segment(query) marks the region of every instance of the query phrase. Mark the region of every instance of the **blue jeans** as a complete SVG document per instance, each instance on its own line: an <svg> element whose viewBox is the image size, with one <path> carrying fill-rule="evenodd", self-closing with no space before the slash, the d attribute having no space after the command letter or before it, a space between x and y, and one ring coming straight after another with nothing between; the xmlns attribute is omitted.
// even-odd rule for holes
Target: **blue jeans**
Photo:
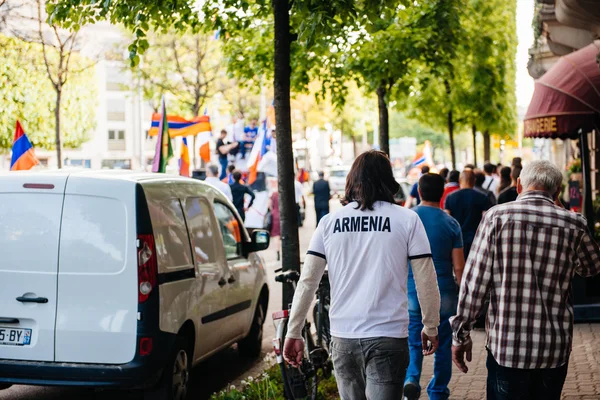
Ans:
<svg viewBox="0 0 600 400"><path fill-rule="evenodd" d="M439 345L437 350L434 354L434 374L427 388L429 399L434 400L442 399L445 400L449 398L450 392L448 388L452 373L452 354L451 350L452 340L452 333L449 321L450 317L456 314L456 310L458 298L456 289L452 290L447 289L445 290L440 290L441 301L440 320L440 325L438 329ZM420 389L420 380L422 368L423 357L422 353L421 332L423 328L421 311L415 291L409 289L408 296L409 316L410 320L409 325L409 339L410 361L405 381L405 385L410 382L417 385Z"/></svg>
<svg viewBox="0 0 600 400"><path fill-rule="evenodd" d="M380 337L360 339L349 339L333 337L331 343L331 351L335 375L341 400L398 400L402 398L404 380L409 358L407 340L398 338Z"/></svg>
<svg viewBox="0 0 600 400"><path fill-rule="evenodd" d="M223 158L219 157L219 162L221 166L221 171L219 179L222 180L227 176L227 172L228 162L227 158Z"/></svg>
<svg viewBox="0 0 600 400"><path fill-rule="evenodd" d="M487 400L559 400L566 377L568 369L568 362L562 366L556 368L538 369L521 369L504 367L499 365L494 358L492 354L488 351L486 366L488 371L487 384Z"/></svg>

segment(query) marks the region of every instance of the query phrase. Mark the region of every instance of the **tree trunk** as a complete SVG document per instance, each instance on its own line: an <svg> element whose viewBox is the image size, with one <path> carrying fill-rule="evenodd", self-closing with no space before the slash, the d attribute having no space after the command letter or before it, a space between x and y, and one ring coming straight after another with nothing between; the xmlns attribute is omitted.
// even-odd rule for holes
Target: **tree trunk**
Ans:
<svg viewBox="0 0 600 400"><path fill-rule="evenodd" d="M273 0L274 26L274 103L277 132L277 160L282 252L282 266L284 271L291 270L300 271L300 257L298 224L294 185L294 162L292 144L290 93L290 78L291 72L290 59L291 37L290 33L289 6L288 0ZM289 285L284 285L282 298L284 310L292 302L293 292Z"/></svg>
<svg viewBox="0 0 600 400"><path fill-rule="evenodd" d="M62 92L62 88L58 88L56 91L55 116L55 142L57 158L57 166L59 169L62 168L62 148L61 137L60 116L61 102Z"/></svg>
<svg viewBox="0 0 600 400"><path fill-rule="evenodd" d="M474 123L472 126L473 150L473 163L477 168L477 140L476 135L477 131L476 126Z"/></svg>
<svg viewBox="0 0 600 400"><path fill-rule="evenodd" d="M451 155L452 167L454 169L456 169L456 159L455 148L453 132L454 127L453 116L453 112L451 109L448 113L447 117L448 121L447 120L448 127L449 139Z"/></svg>
<svg viewBox="0 0 600 400"><path fill-rule="evenodd" d="M484 154L484 162L491 162L491 152L490 135L489 130L487 130L483 132L483 136Z"/></svg>
<svg viewBox="0 0 600 400"><path fill-rule="evenodd" d="M353 149L353 158L354 160L357 156L357 143L356 136L353 134L351 137Z"/></svg>
<svg viewBox="0 0 600 400"><path fill-rule="evenodd" d="M384 152L389 156L389 119L388 108L385 96L386 96L386 91L385 87L381 86L376 90L378 99L379 121L379 134L380 150Z"/></svg>

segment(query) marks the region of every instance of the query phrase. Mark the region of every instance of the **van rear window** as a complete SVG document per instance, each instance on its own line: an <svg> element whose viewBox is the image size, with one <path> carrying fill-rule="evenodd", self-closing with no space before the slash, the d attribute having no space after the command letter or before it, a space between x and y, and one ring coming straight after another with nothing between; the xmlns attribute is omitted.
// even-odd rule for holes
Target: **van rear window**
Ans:
<svg viewBox="0 0 600 400"><path fill-rule="evenodd" d="M102 274L115 273L124 269L126 261L127 229L127 218L125 205L121 201L109 198L75 195L66 195L63 211L63 220L61 232L60 273L87 273Z"/></svg>

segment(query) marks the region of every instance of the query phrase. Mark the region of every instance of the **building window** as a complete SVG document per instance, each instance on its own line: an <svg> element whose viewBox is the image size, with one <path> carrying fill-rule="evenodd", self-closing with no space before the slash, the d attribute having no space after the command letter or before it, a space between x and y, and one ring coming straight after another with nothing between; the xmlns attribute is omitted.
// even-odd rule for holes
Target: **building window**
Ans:
<svg viewBox="0 0 600 400"><path fill-rule="evenodd" d="M125 121L126 117L125 112L126 104L124 99L112 99L107 102L107 119L110 121Z"/></svg>
<svg viewBox="0 0 600 400"><path fill-rule="evenodd" d="M112 129L108 131L108 151L126 151L125 130L120 130Z"/></svg>
<svg viewBox="0 0 600 400"><path fill-rule="evenodd" d="M102 160L102 169L131 169L131 160L129 159L109 159L105 160Z"/></svg>
<svg viewBox="0 0 600 400"><path fill-rule="evenodd" d="M125 131L123 130L109 130L108 133L108 139L111 141L124 141L125 139Z"/></svg>
<svg viewBox="0 0 600 400"><path fill-rule="evenodd" d="M91 169L91 159L73 159L65 158L64 163L65 166L80 167Z"/></svg>

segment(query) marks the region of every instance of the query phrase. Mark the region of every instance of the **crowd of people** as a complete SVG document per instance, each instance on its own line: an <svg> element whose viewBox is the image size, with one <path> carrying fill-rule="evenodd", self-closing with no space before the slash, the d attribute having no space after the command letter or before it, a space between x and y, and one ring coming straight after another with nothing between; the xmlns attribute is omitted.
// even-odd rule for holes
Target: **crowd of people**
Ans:
<svg viewBox="0 0 600 400"><path fill-rule="evenodd" d="M327 266L331 288L330 325L332 338L330 349L341 399L417 399L421 396L420 377L423 357L435 353L433 377L426 388L429 399L448 399L453 362L463 373L467 372L473 349L470 333L479 319L485 319L488 379L487 399L559 399L566 376L573 335L573 308L570 286L573 275L592 276L600 273L600 250L582 215L566 210L559 198L564 175L557 167L546 161L533 161L524 166L518 158L507 168L487 163L481 171L469 165L462 172L442 170L436 175L425 168L411 195L419 204L411 210L395 205L394 195L399 189L387 156L379 151L369 151L357 157L348 175L342 209L321 217L310 244L293 302L283 356L292 365L298 366L304 357L301 330L323 272Z"/></svg>

